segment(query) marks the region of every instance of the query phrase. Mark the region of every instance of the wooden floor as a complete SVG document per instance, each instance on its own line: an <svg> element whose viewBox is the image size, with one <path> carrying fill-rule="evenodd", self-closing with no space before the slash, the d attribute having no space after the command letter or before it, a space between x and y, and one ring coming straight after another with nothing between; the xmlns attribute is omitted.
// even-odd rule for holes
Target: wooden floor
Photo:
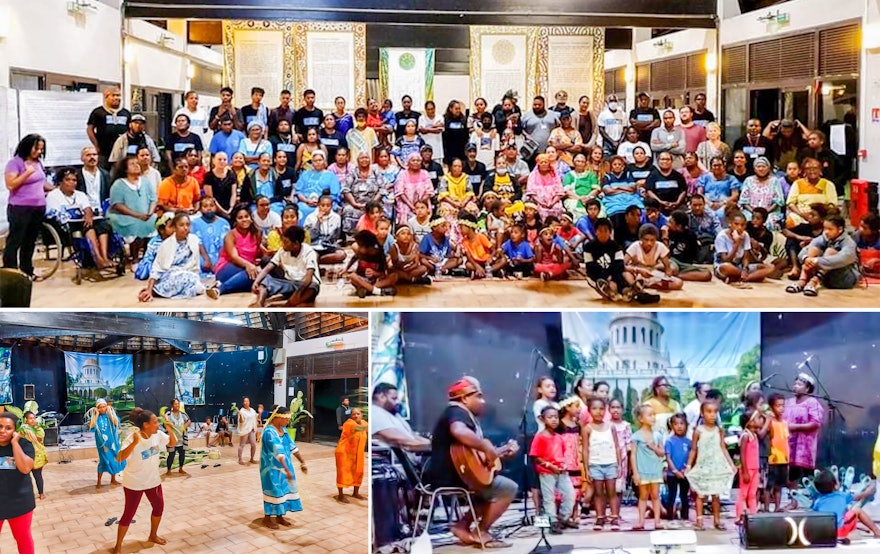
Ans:
<svg viewBox="0 0 880 554"><path fill-rule="evenodd" d="M189 477L178 474L176 467L171 475L163 478L165 509L159 532L169 542L162 547L145 541L149 533L150 503L143 499L124 543L123 552L178 553L182 554L259 552L264 553L344 554L368 552L368 501L353 500L348 505L334 501L336 472L333 448L300 442L299 447L310 467L307 476L297 470L297 480L304 508L303 512L289 513L287 518L294 523L293 527L274 531L260 525L262 518L262 497L258 465L241 466L236 463L236 447L223 447L221 460L204 460L208 467L204 469L198 463L186 464ZM89 459L77 459L65 466L51 461L43 470L47 499L37 501L32 527L36 553L69 554L108 553L115 542L117 525L103 525L111 517L120 517L124 503L122 487L106 485L110 481L105 474L103 490L95 491L97 459L93 456ZM0 538L0 553L15 552L16 548L8 526L4 526ZM194 446L201 447L204 441L196 440Z"/></svg>
<svg viewBox="0 0 880 554"><path fill-rule="evenodd" d="M343 308L422 309L442 308L465 309L504 308L517 309L571 308L598 309L645 308L637 304L625 305L605 301L580 278L543 284L539 279L472 281L461 277L438 281L430 286L400 286L396 297L370 297L360 299L352 295L350 285L341 290L336 283L324 283L315 307L321 309ZM683 291L663 293L661 303L647 308L746 308L769 309L864 309L880 307L880 284L843 291L821 289L818 297L812 298L785 293L784 288L790 281L770 281L753 285L747 289L734 288L714 279L708 283L687 283ZM139 303L136 296L144 283L133 279L131 274L98 282L87 282L77 285L72 282L73 270L65 266L48 280L34 284L32 306L40 308L182 308L188 310L247 307L255 298L249 293L231 294L214 301L204 296L182 300L156 299L148 304Z"/></svg>

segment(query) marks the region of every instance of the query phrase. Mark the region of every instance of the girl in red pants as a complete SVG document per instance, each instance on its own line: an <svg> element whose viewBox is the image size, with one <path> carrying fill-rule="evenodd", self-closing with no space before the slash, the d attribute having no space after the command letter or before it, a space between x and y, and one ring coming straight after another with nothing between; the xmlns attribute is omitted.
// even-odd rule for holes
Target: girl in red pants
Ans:
<svg viewBox="0 0 880 554"><path fill-rule="evenodd" d="M0 504L0 531L7 520L10 524L19 554L34 554L34 544L31 532L31 524L35 503L30 473L33 468L35 452L34 447L28 440L20 436L16 431L18 419L13 413L0 411L0 496L3 500Z"/></svg>
<svg viewBox="0 0 880 554"><path fill-rule="evenodd" d="M547 226L541 230L535 249L535 273L539 275L542 280L563 279L567 276L567 272L571 266L569 255L556 239L552 227Z"/></svg>
<svg viewBox="0 0 880 554"><path fill-rule="evenodd" d="M167 447L172 448L177 444L170 423L165 423L166 433L159 430L159 422L157 416L149 411L136 407L129 415L129 419L138 429L125 440L117 457L117 461L129 460L123 473L122 481L125 497L125 506L123 514L119 522L117 538L114 554L120 554L122 550L122 542L143 495L146 495L152 506L151 527L148 541L161 545L166 544L167 540L157 535L158 528L164 508L164 502L159 471L159 453Z"/></svg>
<svg viewBox="0 0 880 554"><path fill-rule="evenodd" d="M757 510L757 494L760 483L760 466L758 433L762 429L764 422L764 417L757 408L749 408L740 418L740 423L744 430L740 439L741 464L739 472L739 493L736 505L736 523L740 526L743 522L743 513L746 508L749 514L755 514Z"/></svg>

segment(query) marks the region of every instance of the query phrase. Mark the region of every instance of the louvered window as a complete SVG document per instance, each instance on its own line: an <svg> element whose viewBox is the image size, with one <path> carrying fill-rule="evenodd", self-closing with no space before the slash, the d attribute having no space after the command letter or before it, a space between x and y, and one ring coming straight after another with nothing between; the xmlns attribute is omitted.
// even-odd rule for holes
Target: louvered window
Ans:
<svg viewBox="0 0 880 554"><path fill-rule="evenodd" d="M604 92L606 96L614 92L614 71L613 70L609 71L605 71Z"/></svg>
<svg viewBox="0 0 880 554"><path fill-rule="evenodd" d="M860 32L859 25L851 25L843 27L823 30L819 32L819 74L823 76L845 74L858 74L860 69Z"/></svg>
<svg viewBox="0 0 880 554"><path fill-rule="evenodd" d="M780 80L796 78L809 78L815 75L816 60L815 45L815 34L808 33L749 44L749 81L754 82L772 82Z"/></svg>
<svg viewBox="0 0 880 554"><path fill-rule="evenodd" d="M670 59L658 61L651 64L650 75L651 91L683 91L686 87L686 80L687 64L686 57L679 57Z"/></svg>
<svg viewBox="0 0 880 554"><path fill-rule="evenodd" d="M706 52L692 54L687 56L687 88L692 89L701 89L705 87L707 82L706 59Z"/></svg>
<svg viewBox="0 0 880 554"><path fill-rule="evenodd" d="M722 50L721 71L722 84L736 84L745 83L747 79L746 65L747 55L746 45L725 48Z"/></svg>
<svg viewBox="0 0 880 554"><path fill-rule="evenodd" d="M606 96L612 94L625 95L626 91L626 79L625 75L626 69L623 67L618 68L605 71L605 76L604 91Z"/></svg>
<svg viewBox="0 0 880 554"><path fill-rule="evenodd" d="M645 64L641 65L636 65L636 87L638 92L645 91L649 90L650 86L650 64Z"/></svg>

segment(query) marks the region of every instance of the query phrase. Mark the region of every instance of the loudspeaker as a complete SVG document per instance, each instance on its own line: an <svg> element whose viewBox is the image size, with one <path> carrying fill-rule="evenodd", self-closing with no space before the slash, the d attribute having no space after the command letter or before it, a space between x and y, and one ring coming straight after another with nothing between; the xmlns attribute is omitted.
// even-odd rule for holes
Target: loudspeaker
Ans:
<svg viewBox="0 0 880 554"><path fill-rule="evenodd" d="M25 384L24 387L24 400L27 401L35 400L35 386L32 384Z"/></svg>
<svg viewBox="0 0 880 554"><path fill-rule="evenodd" d="M58 427L49 427L44 430L45 434L44 439L44 446L58 446L58 437L59 431Z"/></svg>
<svg viewBox="0 0 880 554"><path fill-rule="evenodd" d="M741 544L746 548L753 549L801 548L816 547L835 547L837 543L837 532L835 515L828 513L820 513L804 512L802 513L781 513L746 515L740 533Z"/></svg>
<svg viewBox="0 0 880 554"><path fill-rule="evenodd" d="M25 308L30 307L32 290L32 283L27 275L16 270L4 269L0 269L0 307L7 308Z"/></svg>

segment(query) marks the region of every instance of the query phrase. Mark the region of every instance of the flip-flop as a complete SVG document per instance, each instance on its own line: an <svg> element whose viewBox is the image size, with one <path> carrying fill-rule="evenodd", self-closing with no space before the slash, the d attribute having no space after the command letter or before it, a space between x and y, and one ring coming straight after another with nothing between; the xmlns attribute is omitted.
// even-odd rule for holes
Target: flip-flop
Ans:
<svg viewBox="0 0 880 554"><path fill-rule="evenodd" d="M216 464L212 467L221 467L222 464L218 464L220 463Z"/></svg>
<svg viewBox="0 0 880 554"><path fill-rule="evenodd" d="M201 464L201 469L204 469L208 467L208 465L206 464L202 465Z"/></svg>
<svg viewBox="0 0 880 554"><path fill-rule="evenodd" d="M105 522L105 526L110 526L114 524L117 520L117 518L115 517L111 517Z"/></svg>
<svg viewBox="0 0 880 554"><path fill-rule="evenodd" d="M634 532L638 532L645 531L645 527L643 526L633 526L630 530Z"/></svg>

